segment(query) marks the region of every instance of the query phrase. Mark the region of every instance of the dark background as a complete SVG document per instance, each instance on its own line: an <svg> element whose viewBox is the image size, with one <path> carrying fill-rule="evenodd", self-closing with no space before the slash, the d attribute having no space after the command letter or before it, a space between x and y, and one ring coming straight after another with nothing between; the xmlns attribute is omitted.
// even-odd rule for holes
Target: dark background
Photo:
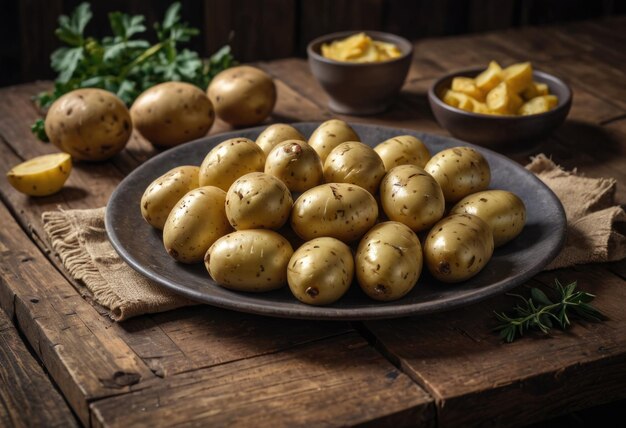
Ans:
<svg viewBox="0 0 626 428"><path fill-rule="evenodd" d="M626 1L620 0L363 0L183 0L182 18L201 30L201 34L189 44L205 57L230 40L238 61L244 62L305 55L306 44L316 36L335 31L358 29L385 30L414 39L493 30L530 25L543 25L626 13ZM49 66L50 53L60 45L54 34L59 14L69 14L82 0L0 0L0 86L55 77ZM110 34L107 13L116 10L146 16L151 36L151 23L162 19L164 12L173 0L142 1L138 0L92 0L91 4L94 15L85 33L99 37Z"/></svg>

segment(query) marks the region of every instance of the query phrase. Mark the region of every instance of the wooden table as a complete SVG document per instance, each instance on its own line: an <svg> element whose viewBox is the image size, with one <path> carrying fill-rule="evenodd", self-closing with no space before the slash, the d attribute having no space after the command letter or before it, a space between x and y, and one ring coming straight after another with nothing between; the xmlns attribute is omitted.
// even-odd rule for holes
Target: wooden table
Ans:
<svg viewBox="0 0 626 428"><path fill-rule="evenodd" d="M508 308L513 300L505 295L466 308L427 317L356 323L292 321L259 317L203 306L194 307L113 323L90 300L89 294L69 277L44 238L40 216L45 210L102 207L122 177L157 151L135 136L126 150L108 163L77 164L64 191L48 198L28 198L16 192L0 179L0 304L0 425L92 426L170 425L327 426L364 424L379 425L461 426L466 424L521 425L626 397L626 263L591 265L537 275L529 285L578 280L581 289L597 294L596 304L611 320L597 324L576 324L571 330L544 337L535 334L506 346L492 332L492 310ZM373 118L340 117L353 122L372 122L445 134L433 121L424 93L434 78L446 71L496 60L505 63L530 59L537 67L564 76L574 89L574 104L568 120L550 139L531 151L551 154L556 162L595 177L615 177L619 181L618 202L626 202L626 18L416 42L414 62L399 102L390 112ZM4 171L30 157L55 151L54 147L34 140L28 126L38 115L29 98L38 91L50 87L48 81L0 89L0 169ZM272 120L284 122L322 120L332 117L326 107L327 97L311 76L305 59L288 59L260 64L276 78L280 97ZM216 134L229 128L218 122L211 132ZM526 163L526 154L514 158Z"/></svg>

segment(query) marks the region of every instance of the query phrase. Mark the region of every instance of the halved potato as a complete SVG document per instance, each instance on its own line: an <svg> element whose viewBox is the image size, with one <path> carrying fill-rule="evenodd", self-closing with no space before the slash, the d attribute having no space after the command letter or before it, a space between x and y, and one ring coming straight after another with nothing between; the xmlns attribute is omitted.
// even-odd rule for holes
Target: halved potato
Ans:
<svg viewBox="0 0 626 428"><path fill-rule="evenodd" d="M7 174L7 178L10 184L17 190L22 193L32 196L47 196L56 193L62 188L72 169L72 165L71 156L66 153L55 153L36 157L20 164L11 169Z"/></svg>

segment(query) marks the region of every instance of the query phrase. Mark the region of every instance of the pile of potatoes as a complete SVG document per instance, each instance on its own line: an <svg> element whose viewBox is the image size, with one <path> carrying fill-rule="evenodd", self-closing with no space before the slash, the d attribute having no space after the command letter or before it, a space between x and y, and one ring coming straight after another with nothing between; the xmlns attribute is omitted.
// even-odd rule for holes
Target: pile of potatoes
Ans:
<svg viewBox="0 0 626 428"><path fill-rule="evenodd" d="M534 81L532 64L529 62L517 63L503 69L497 62L491 61L487 69L474 78L460 76L453 78L450 88L443 93L442 99L447 104L463 110L477 113L497 115L529 115L547 112L557 106L559 100L555 95L551 95L547 84Z"/></svg>
<svg viewBox="0 0 626 428"><path fill-rule="evenodd" d="M477 274L490 260L495 246L503 245L521 232L525 222L525 206L515 194L502 190L486 190L490 182L490 168L484 157L471 147L457 147L441 151L433 156L419 139L408 135L401 135L382 142L373 148L360 142L360 138L348 124L340 120L330 120L321 124L307 140L298 130L286 124L274 124L265 129L255 141L245 138L231 138L217 145L208 153L200 166L180 166L158 178L148 186L141 200L141 215L155 228L162 229L164 246L170 256L182 263L204 263L209 274L217 284L228 289L252 292L270 291L288 285L294 296L303 303L315 305L331 304L343 296L356 278L361 289L372 299L388 302L403 297L417 284L424 264L435 278L446 283L463 281Z"/></svg>

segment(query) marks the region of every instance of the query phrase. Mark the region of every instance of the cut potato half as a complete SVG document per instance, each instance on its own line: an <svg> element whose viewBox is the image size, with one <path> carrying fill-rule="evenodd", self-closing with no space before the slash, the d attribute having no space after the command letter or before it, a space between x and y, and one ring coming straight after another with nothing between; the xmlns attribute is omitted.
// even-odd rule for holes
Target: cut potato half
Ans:
<svg viewBox="0 0 626 428"><path fill-rule="evenodd" d="M65 153L55 153L36 157L20 164L11 169L7 174L7 178L10 184L17 190L22 193L32 196L47 196L55 193L61 190L71 171L72 167L71 155Z"/></svg>

